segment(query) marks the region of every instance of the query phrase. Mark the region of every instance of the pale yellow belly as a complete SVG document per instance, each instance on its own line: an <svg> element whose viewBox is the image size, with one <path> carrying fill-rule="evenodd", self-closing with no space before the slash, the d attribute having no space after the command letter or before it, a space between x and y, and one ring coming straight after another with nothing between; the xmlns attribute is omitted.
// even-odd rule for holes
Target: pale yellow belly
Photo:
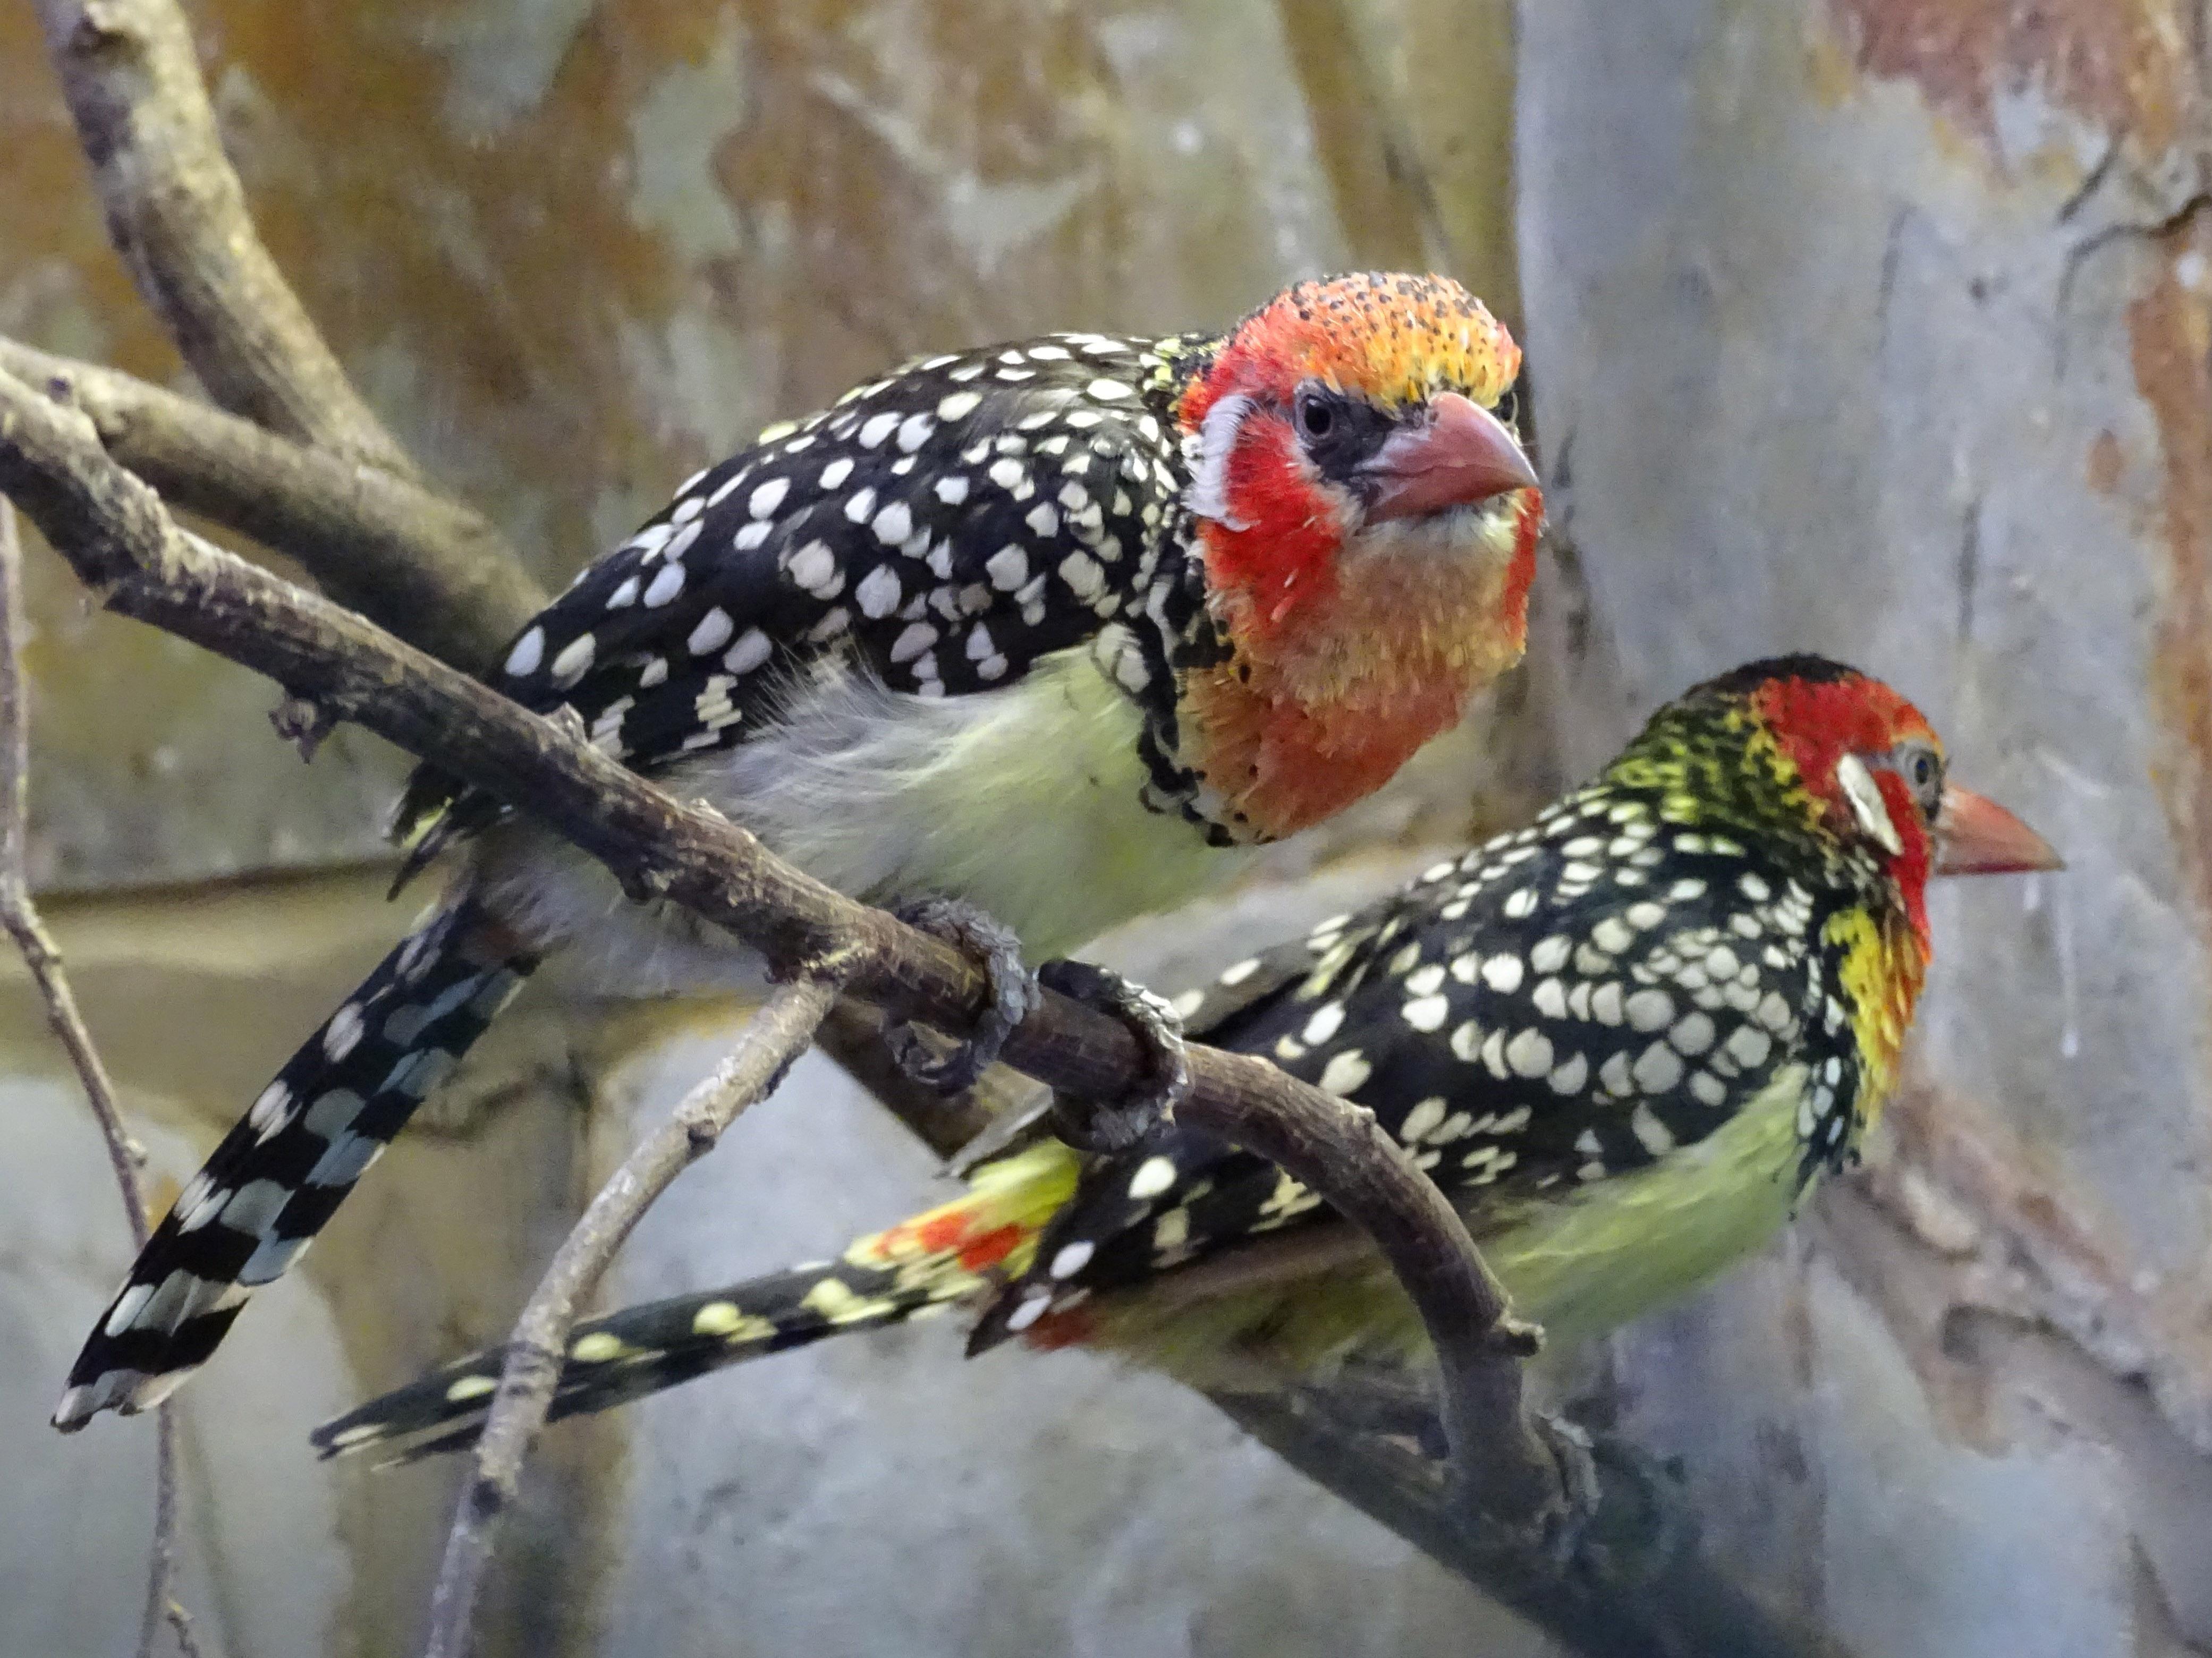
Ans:
<svg viewBox="0 0 2212 1658"><path fill-rule="evenodd" d="M771 849L839 890L881 904L932 893L969 900L1015 930L1032 961L1067 954L1122 920L1174 906L1232 878L1255 855L1250 848L1210 847L1198 826L1143 806L1139 710L1078 650L1059 653L1004 690L936 700L904 695L856 674L817 682L799 695L775 732L677 768L662 780L678 796L704 799L757 834ZM530 825L516 823L487 835L479 874L503 915L544 947L588 939L592 979L626 994L724 989L756 983L759 964L720 932L670 907L630 904L597 863Z"/></svg>
<svg viewBox="0 0 2212 1658"><path fill-rule="evenodd" d="M941 700L905 711L906 720L825 764L799 789L844 803L836 811L801 816L756 805L751 813L767 842L835 886L879 902L921 891L957 895L979 905L1015 930L1034 957L1066 954L1109 928L1141 914L1173 908L1234 878L1255 856L1252 848L1210 847L1198 825L1143 805L1139 710L1093 666L1087 652L1071 650L1047 661L1008 693Z"/></svg>
<svg viewBox="0 0 2212 1658"><path fill-rule="evenodd" d="M1504 1212L1475 1205L1467 1218L1520 1315L1540 1324L1553 1351L1598 1336L1691 1292L1765 1244L1788 1223L1797 1193L1796 1109L1802 1069L1781 1072L1752 1103L1706 1139L1678 1149L1648 1168ZM1286 1234L1188 1270L1188 1283L1101 1300L1095 1310L1100 1341L1201 1386L1322 1373L1355 1353L1401 1359L1426 1352L1419 1318L1377 1257L1346 1228L1331 1225L1304 1239Z"/></svg>
<svg viewBox="0 0 2212 1658"><path fill-rule="evenodd" d="M1705 1140L1678 1149L1646 1169L1607 1181L1602 1191L1581 1188L1566 1202L1532 1212L1490 1242L1488 1254L1518 1303L1562 1343L1586 1339L1685 1296L1765 1244L1787 1224L1801 1192L1796 1182L1802 1150L1796 1128L1804 1072L1794 1066L1782 1072L1732 1121Z"/></svg>

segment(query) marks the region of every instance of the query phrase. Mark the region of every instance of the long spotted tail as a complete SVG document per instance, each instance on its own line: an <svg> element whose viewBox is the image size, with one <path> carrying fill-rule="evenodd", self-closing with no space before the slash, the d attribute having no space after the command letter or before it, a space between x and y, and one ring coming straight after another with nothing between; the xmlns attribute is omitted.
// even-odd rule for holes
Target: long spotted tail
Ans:
<svg viewBox="0 0 2212 1658"><path fill-rule="evenodd" d="M1076 1155L1052 1142L980 1168L964 1196L853 1243L840 1260L804 1266L717 1290L641 1305L576 1327L550 1409L551 1418L608 1409L731 1364L847 1332L884 1327L951 1309L1026 1269L1043 1226L1074 1192ZM404 1461L470 1445L481 1430L506 1356L504 1348L480 1351L320 1426L311 1437L326 1458L405 1438L415 1441L394 1460Z"/></svg>
<svg viewBox="0 0 2212 1658"><path fill-rule="evenodd" d="M252 1291L283 1274L412 1114L511 998L535 963L503 926L466 896L434 910L289 1060L173 1204L84 1345L52 1422L72 1431L106 1408L131 1414L157 1404L210 1357Z"/></svg>

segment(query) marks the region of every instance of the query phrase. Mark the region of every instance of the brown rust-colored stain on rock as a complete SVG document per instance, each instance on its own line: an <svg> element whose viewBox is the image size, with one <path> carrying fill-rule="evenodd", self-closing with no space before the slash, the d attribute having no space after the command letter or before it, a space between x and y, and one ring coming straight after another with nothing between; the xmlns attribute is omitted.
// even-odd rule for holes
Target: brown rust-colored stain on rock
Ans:
<svg viewBox="0 0 2212 1658"><path fill-rule="evenodd" d="M775 282L732 264L719 277L732 315L777 341L785 380L777 401L793 409L821 401L906 355L1065 327L1116 326L1139 203L1115 154L1121 99L1100 43L1101 16L1120 9L1040 9L1008 0L884 10L836 0L751 0L744 7L757 104L714 157L717 179L742 217L793 228Z"/></svg>
<svg viewBox="0 0 2212 1658"><path fill-rule="evenodd" d="M2088 449L2086 467L2086 480L2090 489L2099 494L2109 495L2117 489L2123 468L2124 456L2115 434L2107 428L2100 431Z"/></svg>
<svg viewBox="0 0 2212 1658"><path fill-rule="evenodd" d="M1830 0L1862 75L1911 80L1932 106L1972 134L1992 155L1998 151L1995 106L1998 96L2036 88L2051 101L2117 135L2127 135L2145 155L2166 150L2189 122L2200 100L2185 0Z"/></svg>
<svg viewBox="0 0 2212 1658"><path fill-rule="evenodd" d="M481 131L464 130L451 115L457 59L437 45L442 29L522 27L453 5L357 7L343 0L275 4L234 0L212 17L210 76L252 89L225 103L234 126L274 110L283 137L251 144L247 185L264 238L355 370L377 391L375 358L404 378L416 405L405 434L433 474L449 485L498 495L512 480L544 495L544 537L525 537L523 552L552 581L599 550L589 509L599 488L636 478L650 495L706 456L669 455L648 398L640 397L625 340L659 327L683 302L682 283L658 238L631 218L625 187L631 113L658 71L704 49L699 41L665 38L662 9L640 4L590 18L560 55L540 94Z"/></svg>
<svg viewBox="0 0 2212 1658"><path fill-rule="evenodd" d="M2212 297L2202 274L2212 258L2212 210L2200 210L2155 239L2155 278L2126 312L2133 374L2159 428L2162 476L2160 493L2166 568L2151 664L2152 695L2170 738L2166 760L2154 780L2164 802L2182 868L2202 918L2212 915Z"/></svg>

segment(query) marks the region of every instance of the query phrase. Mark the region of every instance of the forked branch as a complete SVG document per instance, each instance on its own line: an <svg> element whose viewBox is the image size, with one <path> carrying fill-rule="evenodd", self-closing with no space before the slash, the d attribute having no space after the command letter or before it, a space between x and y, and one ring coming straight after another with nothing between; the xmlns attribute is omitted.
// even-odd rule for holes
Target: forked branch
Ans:
<svg viewBox="0 0 2212 1658"><path fill-rule="evenodd" d="M112 242L188 364L218 403L274 430L408 478L415 471L404 452L358 395L262 242L246 209L242 185L224 152L186 20L171 0L35 0L50 54L94 178Z"/></svg>
<svg viewBox="0 0 2212 1658"><path fill-rule="evenodd" d="M392 474L276 434L251 422L111 368L57 356L0 337L0 369L73 404L88 416L112 457L149 483L171 504L246 535L295 561L329 594L444 660L472 671L488 665L545 598L496 531L481 515Z"/></svg>
<svg viewBox="0 0 2212 1658"><path fill-rule="evenodd" d="M627 1157L573 1227L529 1299L509 1339L504 1367L447 1540L432 1599L425 1658L461 1658L467 1649L475 1606L500 1523L516 1497L522 1466L554 1397L576 1312L645 1212L685 1167L710 1151L740 1112L774 1092L837 1001L836 964L824 964L823 971L777 988L749 1022L733 1051Z"/></svg>

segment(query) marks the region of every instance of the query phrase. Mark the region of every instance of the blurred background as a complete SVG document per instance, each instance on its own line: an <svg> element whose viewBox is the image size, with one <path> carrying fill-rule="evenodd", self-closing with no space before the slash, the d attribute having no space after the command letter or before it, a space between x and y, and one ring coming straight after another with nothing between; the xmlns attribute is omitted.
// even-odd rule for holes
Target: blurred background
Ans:
<svg viewBox="0 0 2212 1658"><path fill-rule="evenodd" d="M1527 667L1384 796L1219 903L1125 931L1104 953L1165 992L1394 882L1431 847L1507 823L1607 756L1653 705L1704 675L1777 649L1820 648L1890 678L1944 732L1959 774L2016 807L2069 856L2064 876L1943 890L1909 1084L1863 1171L1820 1192L1789 1238L1705 1297L1564 1363L1557 1385L1681 1473L1716 1557L1857 1658L2149 1658L2212 1650L2212 18L2188 0L203 0L191 9L212 95L264 237L369 400L441 484L483 507L556 584L750 433L908 355L1055 329L1218 327L1293 277L1360 266L1445 270L1486 297L1528 347L1553 524ZM959 1362L957 1332L933 1325L765 1363L546 1437L483 1624L488 1654L1547 1654L1546 1639L1248 1441L1200 1398L1077 1354ZM313 1422L506 1328L552 1247L631 1133L712 1063L727 1010L594 1005L547 982L494 1034L182 1401L188 1599L210 1648L241 1658L402 1651L417 1632L459 1468L318 1466L304 1440ZM290 1048L395 936L380 826L404 758L342 729L307 768L267 729L268 684L156 632L93 613L59 562L33 550L35 865L50 915L167 1199ZM154 1436L143 1420L62 1439L44 1425L70 1355L131 1253L97 1135L12 958L0 996L0 1655L127 1651L139 1614ZM932 1156L828 1063L811 1059L653 1212L604 1291L623 1302L819 1255L944 1189ZM112 251L29 5L0 7L0 334L190 388Z"/></svg>

